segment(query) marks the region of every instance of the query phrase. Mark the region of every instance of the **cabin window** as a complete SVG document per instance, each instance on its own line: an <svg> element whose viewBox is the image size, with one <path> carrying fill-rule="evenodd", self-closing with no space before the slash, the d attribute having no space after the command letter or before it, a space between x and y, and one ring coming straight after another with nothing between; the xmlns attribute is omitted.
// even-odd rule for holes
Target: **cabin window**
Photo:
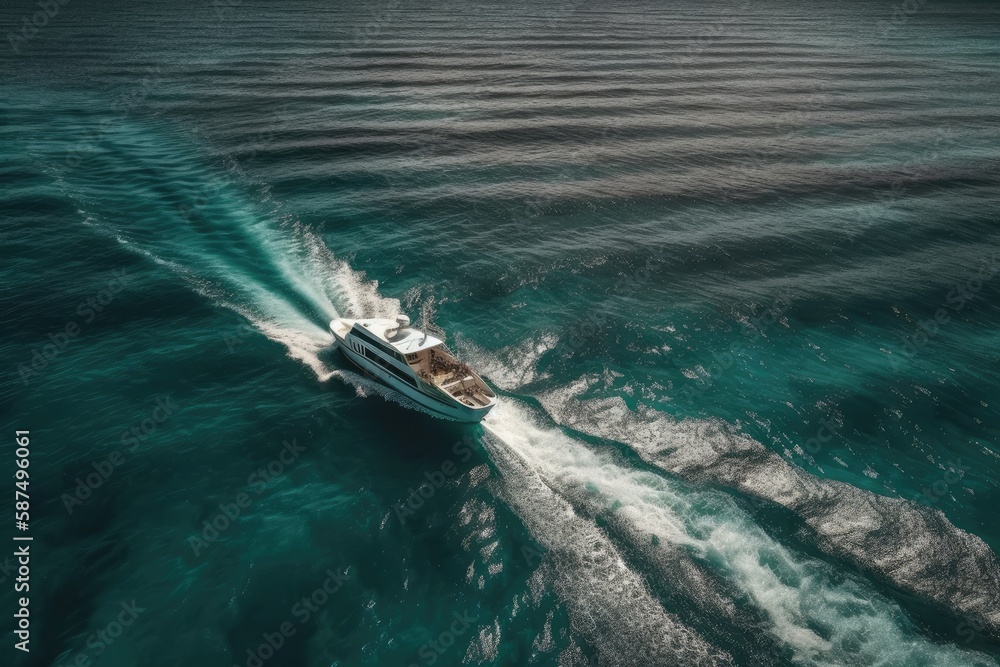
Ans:
<svg viewBox="0 0 1000 667"><path fill-rule="evenodd" d="M395 377L405 382L416 389L417 386L416 380L397 369L380 356L373 350L364 347L364 356L372 361L384 369Z"/></svg>
<svg viewBox="0 0 1000 667"><path fill-rule="evenodd" d="M419 359L419 355L414 353L412 354L407 354L406 357L407 362L412 363L416 363Z"/></svg>

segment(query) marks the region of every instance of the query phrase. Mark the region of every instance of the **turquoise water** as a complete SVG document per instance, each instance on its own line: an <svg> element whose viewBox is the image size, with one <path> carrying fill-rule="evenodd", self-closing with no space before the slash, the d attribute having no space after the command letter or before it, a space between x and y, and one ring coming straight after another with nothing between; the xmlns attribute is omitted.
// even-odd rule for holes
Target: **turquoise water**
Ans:
<svg viewBox="0 0 1000 667"><path fill-rule="evenodd" d="M2 214L3 416L10 430L31 430L32 642L28 656L10 649L14 665L182 665L996 665L1000 654L998 330L1000 285L998 80L1000 11L991 3L553 3L549 5L253 3L228 2L144 7L73 0L0 54L0 210ZM452 424L418 412L350 369L331 349L326 325L333 316L418 316L423 307L502 398L483 425ZM16 32L37 5L4 6L2 26ZM15 608L9 564L1 562L3 610Z"/></svg>

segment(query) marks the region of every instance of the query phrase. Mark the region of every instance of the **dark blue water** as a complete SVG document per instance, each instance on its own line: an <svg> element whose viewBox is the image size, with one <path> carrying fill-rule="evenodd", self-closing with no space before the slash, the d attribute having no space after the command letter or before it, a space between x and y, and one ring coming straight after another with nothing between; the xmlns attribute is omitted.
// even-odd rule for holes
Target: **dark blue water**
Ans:
<svg viewBox="0 0 1000 667"><path fill-rule="evenodd" d="M542 4L251 2L128 4L74 0L64 5L4 4L0 152L2 414L9 431L31 430L32 652L3 648L13 665L412 665L995 665L1000 654L1000 523L997 511L1000 440L1000 229L1000 8L989 2L546 3ZM457 425L411 410L331 353L327 322L335 316L418 316L423 308L502 397L483 425ZM16 606L9 560L0 572L5 624ZM12 435L2 464L14 471Z"/></svg>

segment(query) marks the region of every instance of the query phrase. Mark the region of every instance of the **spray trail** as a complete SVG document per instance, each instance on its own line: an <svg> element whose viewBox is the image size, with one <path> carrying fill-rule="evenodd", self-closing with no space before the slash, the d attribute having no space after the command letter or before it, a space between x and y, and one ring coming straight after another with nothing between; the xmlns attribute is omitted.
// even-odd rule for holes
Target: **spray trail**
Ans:
<svg viewBox="0 0 1000 667"><path fill-rule="evenodd" d="M321 239L305 227L285 219L234 185L220 181L211 169L197 165L172 144L128 123L106 136L107 150L91 158L85 170L50 169L65 194L77 204L88 225L181 278L190 288L213 303L240 314L265 336L284 345L290 356L308 366L321 381L333 377L352 384L361 395L377 395L413 408L405 399L353 373L326 367L319 354L331 343L329 334L318 323L339 315L366 316L391 315L399 310L399 302L379 296L376 286L331 253ZM526 520L547 536L545 541L578 565L569 569L555 568L551 574L576 611L575 622L601 644L606 664L627 665L636 646L643 646L650 660L669 655L686 664L717 664L727 657L662 609L635 573L624 567L615 549L586 518L577 518L571 541L565 543L560 523L552 520L552 513L569 507L545 488L529 470L523 470L510 481L543 496L546 502L520 506ZM194 199L189 190L207 181L212 194L193 209L184 207ZM577 587L572 572L582 572L591 583L586 589ZM499 460L510 460L504 447L495 448Z"/></svg>
<svg viewBox="0 0 1000 667"><path fill-rule="evenodd" d="M128 121L112 125L103 136L102 150L88 157L84 164L71 168L63 158L71 139L56 132L33 143L33 156L54 179L64 195L75 203L86 225L175 274L199 295L242 316L266 337L287 347L289 356L307 365L321 381L336 374L321 361L320 352L332 342L323 324L336 316L388 314L397 310L399 304L378 295L377 286L335 256L317 235L276 208L266 195L255 194L251 189L192 157L192 148L163 136L150 126ZM342 377L357 385L355 375Z"/></svg>
<svg viewBox="0 0 1000 667"><path fill-rule="evenodd" d="M870 588L864 580L839 577L830 564L795 555L768 535L731 499L719 492L691 490L654 473L634 469L552 427L545 426L543 418L509 397L483 421L486 428L523 462L522 476L536 477L535 486L550 489L550 499L529 484L513 485L509 492L516 507L569 505L567 510L534 510L529 526L540 529L539 540L561 546L560 539L570 541L581 529L566 520L603 515L610 529L599 530L590 522L583 534L596 541L616 534L629 550L644 551L644 560L657 566L671 565L666 573L672 584L686 589L713 612L739 625L747 622L733 605L725 602L721 592L736 589L734 600L747 600L767 615L769 633L792 653L797 664L990 665L988 658L924 640L895 604ZM599 585L601 571L588 573L586 587ZM495 459L504 460L501 448L490 449ZM575 590L569 597L580 604ZM618 560L620 571L628 569Z"/></svg>
<svg viewBox="0 0 1000 667"><path fill-rule="evenodd" d="M663 664L685 664L696 665L731 664L730 656L714 647L675 616L665 611L639 576L624 563L621 552L588 517L578 514L571 503L553 490L537 467L539 461L535 454L539 437L547 435L520 419L526 415L502 402L484 423L492 437L485 440L492 459L503 471L505 499L512 505L551 556L546 562L546 576L569 609L573 630L598 649L602 665Z"/></svg>
<svg viewBox="0 0 1000 667"><path fill-rule="evenodd" d="M709 607L735 623L745 622L714 579L723 578L767 613L776 640L792 648L799 663L818 664L897 654L909 664L976 664L973 656L906 637L898 610L854 581L834 585L819 563L794 558L721 498L693 493L651 473L638 471L595 453L508 398L486 424L491 455L506 472L505 494L532 531L557 557L543 567L570 610L575 629L595 642L605 664L632 664L637 650L652 660L664 657L683 664L725 664L730 657L661 605L638 573L625 562L621 545L644 552L648 561L670 565L686 595L712 601ZM331 340L320 323L338 315L392 315L400 305L379 295L376 285L335 257L315 234L225 181L148 128L125 123L108 131L107 149L89 159L85 170L50 167L64 193L77 204L87 224L180 277L191 288L214 303L237 312L323 379L335 376L374 392L353 374L330 370L318 356ZM852 648L857 627L844 609L859 606L870 611L863 618L880 630ZM54 135L36 144L43 161L56 165L67 138ZM202 182L213 183L211 196L193 210L182 208ZM666 544L657 552L637 547L653 534ZM610 513L614 530L598 527L593 517ZM528 378L534 371L528 366L511 375Z"/></svg>
<svg viewBox="0 0 1000 667"><path fill-rule="evenodd" d="M728 431L711 422L677 422L653 409L629 410L621 399L605 398L582 399L577 398L599 380L588 376L569 386L542 393L537 398L555 421L584 433L626 444L647 462L667 472L689 479L718 483L784 507L798 514L817 534L822 549L852 562L857 566L975 619L986 628L1000 628L1000 613L996 601L1000 595L1000 569L990 548L979 538L952 525L942 513L905 500L877 495L841 482L815 477L792 465L751 438Z"/></svg>

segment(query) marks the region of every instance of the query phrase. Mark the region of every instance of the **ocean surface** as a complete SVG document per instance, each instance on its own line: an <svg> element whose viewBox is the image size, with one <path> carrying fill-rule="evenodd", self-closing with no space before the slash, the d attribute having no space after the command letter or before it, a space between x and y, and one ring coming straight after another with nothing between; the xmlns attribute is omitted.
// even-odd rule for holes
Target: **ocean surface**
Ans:
<svg viewBox="0 0 1000 667"><path fill-rule="evenodd" d="M146 3L16 0L0 7L0 319L3 496L13 496L14 430L30 430L31 653L13 649L13 546L0 562L4 665L189 667L797 665L984 666L1000 663L1000 5L926 0L814 3L784 1L349 2L230 0ZM482 425L451 423L411 409L331 353L330 318L427 314L502 398Z"/></svg>

